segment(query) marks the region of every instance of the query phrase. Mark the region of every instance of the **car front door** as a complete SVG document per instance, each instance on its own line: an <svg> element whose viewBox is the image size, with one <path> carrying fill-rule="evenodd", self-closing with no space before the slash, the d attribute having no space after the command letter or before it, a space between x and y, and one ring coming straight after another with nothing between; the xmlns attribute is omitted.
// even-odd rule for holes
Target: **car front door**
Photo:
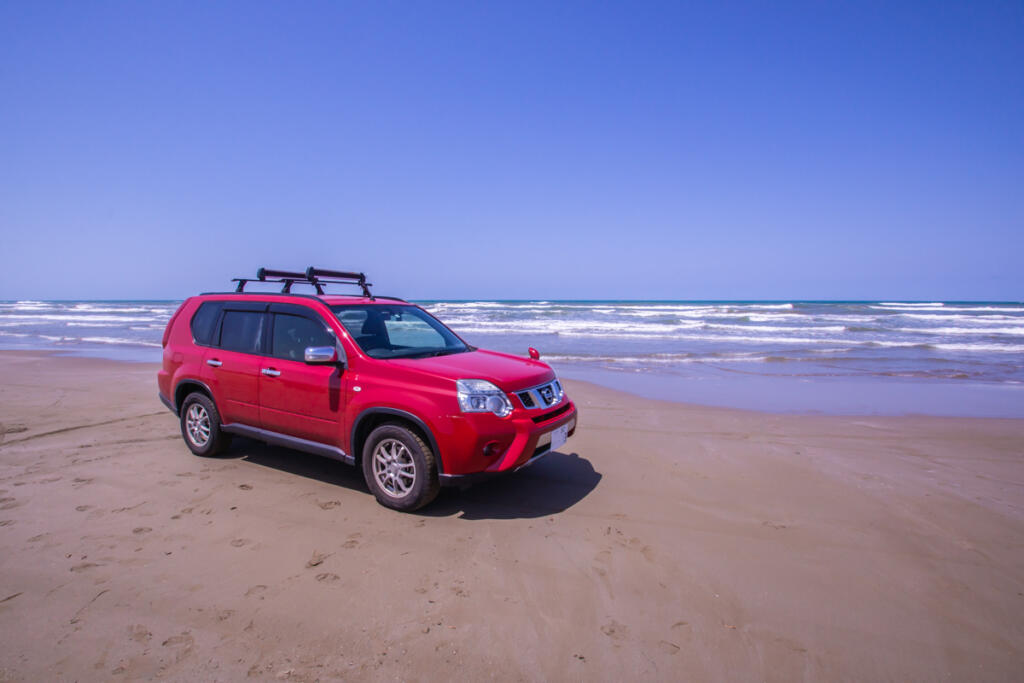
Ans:
<svg viewBox="0 0 1024 683"><path fill-rule="evenodd" d="M225 304L218 324L211 339L211 343L204 356L204 368L201 376L213 392L222 421L226 424L237 423L256 427L260 426L259 403L259 381L267 332L267 304L229 302Z"/></svg>
<svg viewBox="0 0 1024 683"><path fill-rule="evenodd" d="M304 362L305 349L309 347L337 347L338 342L331 329L317 312L304 306L289 304L271 304L270 311L269 355L263 358L259 379L260 419L264 429L339 447L342 441L345 372L341 364L311 365Z"/></svg>

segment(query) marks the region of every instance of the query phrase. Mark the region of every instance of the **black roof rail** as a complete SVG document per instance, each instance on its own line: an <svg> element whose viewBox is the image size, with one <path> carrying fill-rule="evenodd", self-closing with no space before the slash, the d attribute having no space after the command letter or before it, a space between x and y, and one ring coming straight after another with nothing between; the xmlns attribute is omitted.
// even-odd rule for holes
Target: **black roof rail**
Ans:
<svg viewBox="0 0 1024 683"><path fill-rule="evenodd" d="M237 282L235 293L244 293L245 285L250 282L260 282L283 283L281 293L290 294L292 285L296 283L310 285L314 287L318 295L324 295L324 284L342 284L359 286L362 291L362 295L372 300L375 299L371 292L364 273L321 269L310 266L305 272L286 271L266 268L262 267L258 269L256 278L233 278L231 282Z"/></svg>
<svg viewBox="0 0 1024 683"><path fill-rule="evenodd" d="M324 269L320 269L310 266L305 272L305 278L317 288L318 293L323 294L321 283L326 284L353 284L359 286L366 297L372 299L374 298L369 289L370 284L366 282L366 277L364 273L358 272L337 271Z"/></svg>

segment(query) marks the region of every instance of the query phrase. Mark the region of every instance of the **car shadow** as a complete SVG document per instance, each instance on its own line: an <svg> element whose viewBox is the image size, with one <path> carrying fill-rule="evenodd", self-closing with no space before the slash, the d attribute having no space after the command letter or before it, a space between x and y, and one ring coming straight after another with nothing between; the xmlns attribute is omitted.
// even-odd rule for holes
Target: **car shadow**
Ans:
<svg viewBox="0 0 1024 683"><path fill-rule="evenodd" d="M466 520L536 518L560 513L578 503L595 489L603 477L589 461L576 453L553 452L528 468L481 482L467 489L444 488L434 502L413 514L429 517L457 517ZM237 437L233 446L226 455L285 472L371 495L359 469L327 458Z"/></svg>
<svg viewBox="0 0 1024 683"><path fill-rule="evenodd" d="M425 516L444 517L460 513L459 518L468 520L532 518L548 516L562 512L576 504L592 492L602 479L602 475L594 469L590 461L576 453L569 454L553 452L528 468L481 482L468 489L443 489L438 499L432 504L416 513Z"/></svg>
<svg viewBox="0 0 1024 683"><path fill-rule="evenodd" d="M270 445L263 442L235 436L231 448L222 457L239 459L299 476L358 491L371 495L365 483L361 471L356 468L332 459L283 447Z"/></svg>

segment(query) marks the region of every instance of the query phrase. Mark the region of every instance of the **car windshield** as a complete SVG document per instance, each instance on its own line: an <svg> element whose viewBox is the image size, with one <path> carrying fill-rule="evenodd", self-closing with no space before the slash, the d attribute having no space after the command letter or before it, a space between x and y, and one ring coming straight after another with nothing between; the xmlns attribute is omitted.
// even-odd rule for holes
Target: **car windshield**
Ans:
<svg viewBox="0 0 1024 683"><path fill-rule="evenodd" d="M331 306L332 311L361 349L372 358L384 359L405 358L421 358L465 352L471 349L445 326L425 311L415 306L398 304L352 305L343 304Z"/></svg>

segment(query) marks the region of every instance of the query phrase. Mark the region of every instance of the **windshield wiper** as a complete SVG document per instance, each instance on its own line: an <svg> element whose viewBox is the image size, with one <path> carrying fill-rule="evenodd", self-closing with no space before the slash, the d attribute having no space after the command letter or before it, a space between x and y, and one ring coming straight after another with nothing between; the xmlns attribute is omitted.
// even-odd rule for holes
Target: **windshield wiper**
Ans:
<svg viewBox="0 0 1024 683"><path fill-rule="evenodd" d="M410 353L399 355L384 357L390 359L418 359L435 357L464 352L469 348L444 348Z"/></svg>
<svg viewBox="0 0 1024 683"><path fill-rule="evenodd" d="M440 349L430 355L434 357L453 354L460 353L467 351L469 349L463 348L462 349L456 348Z"/></svg>

